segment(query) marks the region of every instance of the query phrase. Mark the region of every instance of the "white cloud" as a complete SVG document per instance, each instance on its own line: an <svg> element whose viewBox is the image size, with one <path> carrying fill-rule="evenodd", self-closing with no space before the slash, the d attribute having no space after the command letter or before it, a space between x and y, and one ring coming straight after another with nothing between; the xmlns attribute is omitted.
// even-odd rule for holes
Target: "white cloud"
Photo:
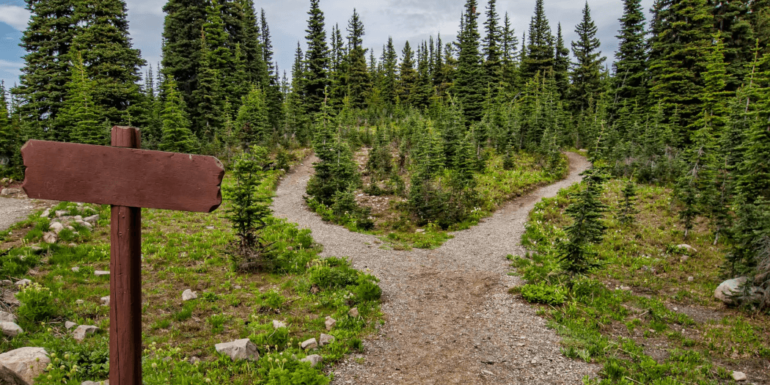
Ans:
<svg viewBox="0 0 770 385"><path fill-rule="evenodd" d="M24 8L19 6L13 5L0 5L0 22L3 22L20 31L22 31L26 29L28 21L30 17L30 12Z"/></svg>

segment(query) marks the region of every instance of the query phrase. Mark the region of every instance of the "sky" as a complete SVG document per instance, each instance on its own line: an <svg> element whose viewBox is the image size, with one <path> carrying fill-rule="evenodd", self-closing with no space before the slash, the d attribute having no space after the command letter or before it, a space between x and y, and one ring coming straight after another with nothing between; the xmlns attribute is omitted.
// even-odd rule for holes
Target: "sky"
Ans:
<svg viewBox="0 0 770 385"><path fill-rule="evenodd" d="M455 40L465 0L381 0L373 1L321 0L320 5L326 17L327 36L333 24L338 24L344 30L355 7L360 15L365 27L364 46L373 49L378 59L388 37L392 37L399 52L407 40L413 45L440 33L443 41L447 42ZM301 42L305 52L305 32L310 0L255 0L255 7L265 9L269 25L276 59L281 71L290 71L297 42ZM0 77L9 88L17 82L23 62L24 50L18 46L29 17L22 0L0 0ZM161 59L161 36L163 29L164 14L162 10L164 1L152 0L124 0L127 2L130 33L134 47L141 50L143 58L154 67ZM623 15L623 4L621 0L588 0L592 17L598 29L598 36L602 43L600 49L610 62L617 48L617 32L620 26L618 19ZM545 11L555 36L557 23L561 23L567 47L577 37L574 31L581 18L584 1L566 0L545 0ZM507 12L518 37L528 30L529 22L534 10L536 0L498 0L497 9L501 17ZM484 21L485 0L480 1L480 24ZM642 0L643 9L649 10L654 0Z"/></svg>

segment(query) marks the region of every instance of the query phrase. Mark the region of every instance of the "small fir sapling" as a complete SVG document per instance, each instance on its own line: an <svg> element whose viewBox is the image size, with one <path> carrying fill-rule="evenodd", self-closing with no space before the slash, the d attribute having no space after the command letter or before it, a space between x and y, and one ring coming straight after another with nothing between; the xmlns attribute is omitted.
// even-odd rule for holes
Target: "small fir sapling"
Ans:
<svg viewBox="0 0 770 385"><path fill-rule="evenodd" d="M575 221L564 229L569 239L561 245L561 254L560 259L563 269L572 277L585 274L599 265L595 260L596 254L592 249L591 245L600 242L606 229L602 221L603 214L606 210L606 206L600 201L602 186L607 177L601 170L592 168L583 173L585 187L577 196L576 201L567 208L566 212Z"/></svg>
<svg viewBox="0 0 770 385"><path fill-rule="evenodd" d="M635 207L636 198L637 194L635 185L633 181L629 179L622 191L623 197L618 218L619 222L624 225L628 225L633 224L635 220L635 216L638 212Z"/></svg>

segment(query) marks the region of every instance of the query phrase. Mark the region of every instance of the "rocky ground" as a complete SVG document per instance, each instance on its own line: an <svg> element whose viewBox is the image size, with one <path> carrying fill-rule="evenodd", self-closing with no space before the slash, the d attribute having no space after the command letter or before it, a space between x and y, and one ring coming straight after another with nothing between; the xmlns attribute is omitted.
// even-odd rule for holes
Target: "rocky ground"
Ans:
<svg viewBox="0 0 770 385"><path fill-rule="evenodd" d="M314 239L324 246L324 256L348 256L357 269L368 270L380 279L383 290L383 311L387 320L378 334L365 342L366 354L352 357L334 369L336 384L579 384L585 375L593 375L599 367L564 358L559 349L559 338L536 313L535 309L507 293L508 288L522 284L519 278L507 275L509 269L508 254L524 254L520 242L529 211L540 198L554 196L559 189L580 181L579 173L590 165L582 156L570 153L570 172L567 178L509 203L479 225L456 234L439 249L400 251L384 249L375 236L351 232L342 227L324 222L305 207L303 198L315 158L308 159L285 178L278 188L273 206L275 214L312 230Z"/></svg>

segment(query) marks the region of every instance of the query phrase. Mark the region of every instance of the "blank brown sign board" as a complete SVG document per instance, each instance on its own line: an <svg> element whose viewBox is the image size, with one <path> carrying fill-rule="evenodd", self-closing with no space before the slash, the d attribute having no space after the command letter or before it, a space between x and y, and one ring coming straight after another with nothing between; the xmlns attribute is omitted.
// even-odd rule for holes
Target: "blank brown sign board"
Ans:
<svg viewBox="0 0 770 385"><path fill-rule="evenodd" d="M26 170L23 188L30 198L68 201L197 212L211 212L221 204L220 184L224 174L223 166L215 157L125 148L31 140L25 144L21 150Z"/></svg>
<svg viewBox="0 0 770 385"><path fill-rule="evenodd" d="M112 147L32 140L27 142L21 150L26 170L22 187L30 198L81 202L111 205L110 296L110 384L115 385L142 385L141 351L141 208L150 208L200 212L212 212L222 203L220 188L225 169L215 157L154 151L140 150L140 131L130 127L113 127L111 135Z"/></svg>

